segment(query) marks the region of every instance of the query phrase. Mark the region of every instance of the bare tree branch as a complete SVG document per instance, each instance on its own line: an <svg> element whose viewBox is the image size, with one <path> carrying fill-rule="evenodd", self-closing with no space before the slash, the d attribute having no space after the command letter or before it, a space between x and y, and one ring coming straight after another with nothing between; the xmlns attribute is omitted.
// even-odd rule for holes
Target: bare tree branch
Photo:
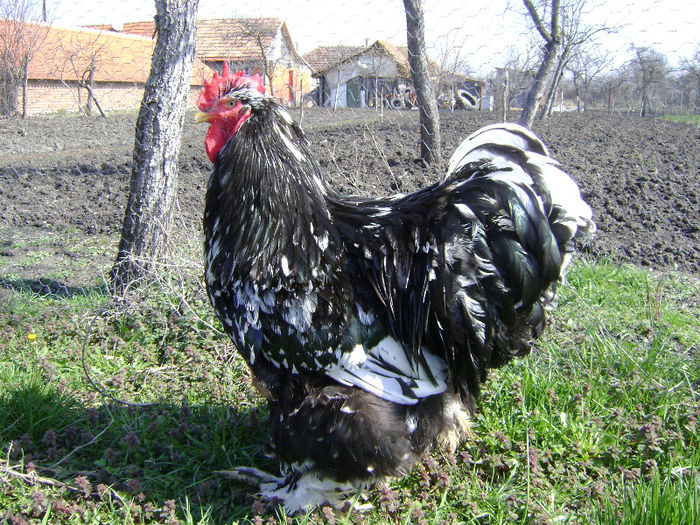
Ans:
<svg viewBox="0 0 700 525"><path fill-rule="evenodd" d="M263 74L267 79L270 91L270 96L275 96L273 83L274 71L276 67L276 63L271 58L271 52L270 47L266 42L268 36L258 19L241 19L240 21L244 30L240 36L245 39L252 40L260 52L261 58L261 65Z"/></svg>
<svg viewBox="0 0 700 525"><path fill-rule="evenodd" d="M84 44L76 41L71 53L66 58L66 62L69 63L78 85L78 98L77 102L79 106L81 105L79 93L81 88L86 90L88 94L87 105L87 112L81 107L79 108L83 115L89 115L91 112L91 101L94 101L102 117L106 117L93 91L93 81L94 73L98 68L100 64L100 60L105 50L106 42L102 40L102 35L98 34L92 39Z"/></svg>
<svg viewBox="0 0 700 525"><path fill-rule="evenodd" d="M640 116L648 116L653 110L655 92L657 87L665 81L668 70L667 60L665 56L651 47L633 46L633 51L635 55L635 59L633 62L633 71L635 74L641 101Z"/></svg>
<svg viewBox="0 0 700 525"><path fill-rule="evenodd" d="M595 51L591 46L588 46L577 49L568 65L568 70L572 73L572 77L577 99L577 111L581 112L587 110L588 92L593 81L603 70L609 66L612 60L612 55L609 53L603 53Z"/></svg>
<svg viewBox="0 0 700 525"><path fill-rule="evenodd" d="M532 1L530 0L522 0L537 30L545 41L548 42L552 39L551 35L547 28L544 25ZM554 16L554 13L551 14Z"/></svg>
<svg viewBox="0 0 700 525"><path fill-rule="evenodd" d="M554 68L561 44L561 38L559 30L560 5L559 0L551 0L550 30L544 32L538 27L538 30L545 40L544 55L527 98L519 123L526 127L531 127L533 123L539 106L547 86L547 82ZM531 0L523 0L536 27L542 25L541 20ZM545 1L545 8L548 6Z"/></svg>
<svg viewBox="0 0 700 525"><path fill-rule="evenodd" d="M560 0L552 0L551 17L551 29L550 40L556 40L560 38L560 32L559 28L560 24Z"/></svg>

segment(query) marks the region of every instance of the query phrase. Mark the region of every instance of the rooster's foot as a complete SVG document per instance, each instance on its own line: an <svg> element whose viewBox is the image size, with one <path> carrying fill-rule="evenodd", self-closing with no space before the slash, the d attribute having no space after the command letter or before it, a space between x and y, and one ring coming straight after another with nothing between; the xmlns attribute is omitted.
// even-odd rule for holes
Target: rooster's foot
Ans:
<svg viewBox="0 0 700 525"><path fill-rule="evenodd" d="M372 508L372 504L367 502L365 496L359 492L360 487L347 482L341 483L328 477L324 477L318 471L310 470L305 472L293 471L285 477L276 476L252 467L238 467L230 470L218 471L216 473L239 482L258 487L260 496L269 501L276 501L281 503L287 513L291 514L307 511L315 507L327 505L337 509L349 508L356 511L363 512Z"/></svg>

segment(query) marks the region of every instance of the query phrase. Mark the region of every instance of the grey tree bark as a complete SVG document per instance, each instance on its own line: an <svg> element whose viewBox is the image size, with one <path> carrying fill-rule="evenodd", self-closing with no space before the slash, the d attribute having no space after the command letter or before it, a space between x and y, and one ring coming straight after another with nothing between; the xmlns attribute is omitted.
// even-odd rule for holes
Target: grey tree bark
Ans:
<svg viewBox="0 0 700 525"><path fill-rule="evenodd" d="M535 79L527 97L519 122L523 126L530 128L535 120L538 108L543 97L550 76L555 64L561 42L559 26L560 16L560 0L551 0L550 19L549 27L545 26L538 14L532 0L523 0L537 30L545 41L544 52L544 57L538 69Z"/></svg>
<svg viewBox="0 0 700 525"><path fill-rule="evenodd" d="M191 79L194 54L195 22L198 0L155 0L156 8L155 25L157 36L150 72L136 124L135 139L129 199L125 213L118 253L111 275L113 291L122 291L152 270L154 262L161 256L166 242L176 194L177 180L177 163L179 155L182 129Z"/></svg>
<svg viewBox="0 0 700 525"><path fill-rule="evenodd" d="M545 55L536 75L533 85L529 91L523 111L518 123L530 129L535 119L547 85L547 81L551 74L555 61L557 53L556 44L550 42L545 45Z"/></svg>
<svg viewBox="0 0 700 525"><path fill-rule="evenodd" d="M441 144L439 120L436 97L429 78L425 41L425 27L422 0L404 0L404 4L407 23L407 34L408 56L410 68L417 99L421 129L420 133L421 141L421 158L428 163L438 163L441 159Z"/></svg>
<svg viewBox="0 0 700 525"><path fill-rule="evenodd" d="M500 87L500 97L499 120L502 122L507 122L507 117L509 94L509 86L510 76L507 68L505 68L503 74L503 81Z"/></svg>
<svg viewBox="0 0 700 525"><path fill-rule="evenodd" d="M554 72L541 114L541 118L545 118L551 115L557 91L561 83L565 68L568 59L566 50L559 55Z"/></svg>

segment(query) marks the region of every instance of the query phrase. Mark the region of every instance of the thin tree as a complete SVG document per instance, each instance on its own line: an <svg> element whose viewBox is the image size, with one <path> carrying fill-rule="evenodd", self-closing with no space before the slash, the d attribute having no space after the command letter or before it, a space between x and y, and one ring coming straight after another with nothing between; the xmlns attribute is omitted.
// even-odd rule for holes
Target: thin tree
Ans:
<svg viewBox="0 0 700 525"><path fill-rule="evenodd" d="M616 109L616 104L621 95L625 86L631 84L631 79L630 64L628 63L615 70L601 76L598 82L600 85L600 97L604 102L608 114L612 114Z"/></svg>
<svg viewBox="0 0 700 525"><path fill-rule="evenodd" d="M425 27L422 0L404 0L404 4L407 23L407 36L408 58L417 99L420 120L421 152L421 157L425 163L438 163L441 159L441 148L439 118L436 98L429 77L425 41Z"/></svg>
<svg viewBox="0 0 700 525"><path fill-rule="evenodd" d="M466 35L454 32L440 38L434 49L436 56L437 63L439 67L437 81L434 83L439 103L445 100L445 99L455 101L456 91L464 77L472 74L472 70L465 56L466 40Z"/></svg>
<svg viewBox="0 0 700 525"><path fill-rule="evenodd" d="M596 76L609 66L612 60L612 55L609 53L602 53L593 49L589 45L576 50L576 51L569 62L567 68L571 73L577 100L577 112L587 111L588 92L591 85Z"/></svg>
<svg viewBox="0 0 700 525"><path fill-rule="evenodd" d="M540 62L540 56L528 48L525 52L515 47L509 47L507 56L503 67L496 68L495 83L497 90L497 111L502 122L506 121L507 112L514 106L519 106L523 96L531 88L535 74L535 65Z"/></svg>
<svg viewBox="0 0 700 525"><path fill-rule="evenodd" d="M11 116L18 112L17 103L21 87L22 89L22 117L26 117L27 98L26 98L28 78L29 64L35 52L45 38L49 30L49 25L32 22L40 18L35 11L35 6L33 0L0 0L0 115Z"/></svg>
<svg viewBox="0 0 700 525"><path fill-rule="evenodd" d="M560 9L560 23L561 43L557 61L543 109L541 113L541 118L545 118L551 114L555 97L565 71L573 58L584 45L590 45L601 33L615 33L619 28L603 24L589 24L584 21L584 15L593 9L604 7L598 3L591 4L592 0L563 0Z"/></svg>
<svg viewBox="0 0 700 525"><path fill-rule="evenodd" d="M686 92L687 100L689 105L690 111L696 113L700 112L700 44L697 44L694 54L692 58L684 59L680 62L681 74L679 80L681 84L683 92Z"/></svg>
<svg viewBox="0 0 700 525"><path fill-rule="evenodd" d="M133 282L147 275L164 249L176 194L177 169L182 129L192 73L195 37L195 18L198 0L155 0L156 9L155 24L157 39L153 55L150 74L147 81L136 127L130 193L125 214L117 258L111 274L113 289L122 292Z"/></svg>
<svg viewBox="0 0 700 525"><path fill-rule="evenodd" d="M509 102L510 75L507 68L503 68L502 72L498 77L500 80L498 87L499 87L499 120L502 122L507 122L507 112L509 108Z"/></svg>
<svg viewBox="0 0 700 525"><path fill-rule="evenodd" d="M545 41L543 58L536 75L532 86L528 94L519 122L523 126L531 128L548 84L548 80L554 68L561 44L560 23L560 0L546 0L544 12L549 11L549 22L546 26L532 1L533 0L522 0L537 31Z"/></svg>
<svg viewBox="0 0 700 525"><path fill-rule="evenodd" d="M77 101L78 109L83 115L87 116L91 114L92 104L94 102L101 116L107 117L94 93L94 75L101 65L106 44L101 33L93 37L95 38L83 44L77 43L70 54L66 57L63 70L67 69L70 63L69 69L77 80ZM87 99L85 109L81 101L81 89L85 89L87 93ZM61 76L61 80L68 88L68 85Z"/></svg>
<svg viewBox="0 0 700 525"><path fill-rule="evenodd" d="M657 86L661 84L666 78L667 72L667 61L665 55L650 47L641 47L633 46L633 51L635 55L635 59L633 59L633 69L641 100L640 116L647 116L652 112L654 96Z"/></svg>
<svg viewBox="0 0 700 525"><path fill-rule="evenodd" d="M268 83L269 90L268 94L273 97L275 96L273 80L278 66L277 61L278 57L274 57L272 46L270 42L274 42L274 38L271 38L270 31L265 19L251 18L243 18L239 20L241 32L238 36L241 45L251 43L256 47L260 54L260 60L259 64L262 72Z"/></svg>

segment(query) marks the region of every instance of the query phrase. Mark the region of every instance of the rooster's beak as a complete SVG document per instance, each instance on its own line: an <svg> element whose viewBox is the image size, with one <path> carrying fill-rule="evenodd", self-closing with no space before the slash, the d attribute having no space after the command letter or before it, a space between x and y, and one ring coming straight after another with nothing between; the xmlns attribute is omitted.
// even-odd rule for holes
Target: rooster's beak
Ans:
<svg viewBox="0 0 700 525"><path fill-rule="evenodd" d="M209 122L211 119L212 117L213 116L205 112L198 111L195 115L195 123L200 124L198 123Z"/></svg>

